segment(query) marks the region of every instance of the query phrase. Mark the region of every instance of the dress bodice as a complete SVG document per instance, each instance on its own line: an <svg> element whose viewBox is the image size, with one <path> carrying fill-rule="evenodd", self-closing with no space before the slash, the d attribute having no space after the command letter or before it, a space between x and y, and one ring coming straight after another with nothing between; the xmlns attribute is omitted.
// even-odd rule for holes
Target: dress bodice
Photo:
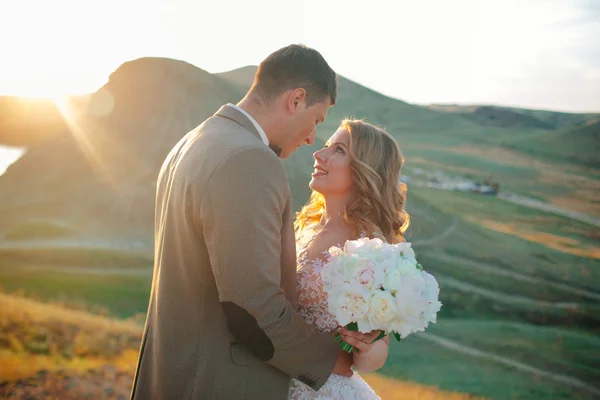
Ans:
<svg viewBox="0 0 600 400"><path fill-rule="evenodd" d="M311 259L307 258L307 250L315 235L316 234L312 233L305 237L300 237L297 242L297 279L298 311L301 316L309 323L313 325L319 330L329 332L334 330L339 326L333 315L329 313L328 308L327 295L323 289L323 281L321 277L321 272L327 261L329 252L325 251L317 258Z"/></svg>

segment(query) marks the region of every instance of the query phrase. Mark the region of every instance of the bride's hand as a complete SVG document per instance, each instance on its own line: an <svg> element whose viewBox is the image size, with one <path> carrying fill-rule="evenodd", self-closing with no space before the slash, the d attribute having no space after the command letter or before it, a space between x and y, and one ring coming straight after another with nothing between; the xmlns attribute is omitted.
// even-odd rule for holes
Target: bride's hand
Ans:
<svg viewBox="0 0 600 400"><path fill-rule="evenodd" d="M355 347L360 352L368 352L372 347L376 338L380 335L381 331L379 330L375 330L368 333L363 333L355 331L351 331L345 328L341 328L337 331L342 337L345 342Z"/></svg>
<svg viewBox="0 0 600 400"><path fill-rule="evenodd" d="M389 340L388 336L376 341L381 331L377 330L365 334L358 332L351 331L342 328L339 332L345 342L354 346L358 350L353 353L354 368L359 371L364 372L373 372L379 369L384 365L388 355L388 346Z"/></svg>

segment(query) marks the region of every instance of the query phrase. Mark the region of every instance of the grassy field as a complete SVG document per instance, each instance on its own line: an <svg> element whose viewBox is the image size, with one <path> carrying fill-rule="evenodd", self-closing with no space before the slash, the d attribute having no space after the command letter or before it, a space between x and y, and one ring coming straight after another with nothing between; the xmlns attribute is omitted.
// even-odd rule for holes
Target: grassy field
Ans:
<svg viewBox="0 0 600 400"><path fill-rule="evenodd" d="M474 326L471 321L454 321L450 320L439 324L439 328L431 330L440 333L453 325L460 332L468 332L470 337L462 337L454 342L466 347L466 351L475 349L476 355L439 345L437 341L429 340L423 334L405 339L404 343L392 344L390 351L390 359L379 373L389 376L415 380L423 384L432 384L441 388L470 393L496 399L591 399L598 394L590 392L588 388L593 384L566 382L558 377L542 375L542 371L548 371L549 367L533 370L522 366L531 367L532 362L524 355L524 350L537 354L535 349L538 345L536 336L529 343L519 330L507 331L508 337L495 337L487 343L469 342L472 338L511 325L505 321L489 322L483 321ZM489 356L504 354L508 342L513 343L515 352L501 362ZM552 347L551 353L559 359L562 355L560 349ZM574 346L585 347L588 343L577 338ZM578 363L568 360L571 368ZM539 329L535 335L543 334L543 329ZM493 348L499 348L499 353L495 353ZM598 345L597 337L592 344Z"/></svg>
<svg viewBox="0 0 600 400"><path fill-rule="evenodd" d="M38 246L34 243L30 246L8 247L0 248L0 266L8 267L34 265L50 265L66 267L84 267L91 268L100 267L104 268L117 267L139 268L140 267L151 267L153 262L149 256L140 252L117 250L102 248L87 248L82 246L62 247Z"/></svg>
<svg viewBox="0 0 600 400"><path fill-rule="evenodd" d="M151 282L151 271L141 274L132 276L112 274L91 274L72 272L62 272L56 269L0 268L0 284L3 291L10 293L19 292L30 297L51 302L57 302L73 308L91 309L98 313L124 318L131 317L140 313L144 313L148 305Z"/></svg>

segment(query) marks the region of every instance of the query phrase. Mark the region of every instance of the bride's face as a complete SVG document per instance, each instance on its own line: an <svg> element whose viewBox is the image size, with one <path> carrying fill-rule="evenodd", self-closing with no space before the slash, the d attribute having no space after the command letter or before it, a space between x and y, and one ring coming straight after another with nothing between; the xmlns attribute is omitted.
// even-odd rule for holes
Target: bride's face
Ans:
<svg viewBox="0 0 600 400"><path fill-rule="evenodd" d="M310 188L324 195L346 195L350 193L352 184L350 168L350 133L343 128L339 128L325 144L323 148L314 153L315 162L311 180L309 184Z"/></svg>

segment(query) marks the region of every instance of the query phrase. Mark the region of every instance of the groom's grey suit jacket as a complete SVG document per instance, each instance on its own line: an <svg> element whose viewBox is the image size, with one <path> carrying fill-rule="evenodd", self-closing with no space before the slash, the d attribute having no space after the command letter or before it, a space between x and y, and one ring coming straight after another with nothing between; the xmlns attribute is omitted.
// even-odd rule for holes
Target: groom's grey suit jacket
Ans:
<svg viewBox="0 0 600 400"><path fill-rule="evenodd" d="M296 313L296 261L290 192L285 171L279 158L263 141L250 120L233 107L223 106L218 112L184 137L172 150L161 168L157 185L155 224L155 261L151 296L131 398L136 400L165 399L286 399L291 378L295 378L317 390L321 387L332 372L340 348L329 334L317 332Z"/></svg>

